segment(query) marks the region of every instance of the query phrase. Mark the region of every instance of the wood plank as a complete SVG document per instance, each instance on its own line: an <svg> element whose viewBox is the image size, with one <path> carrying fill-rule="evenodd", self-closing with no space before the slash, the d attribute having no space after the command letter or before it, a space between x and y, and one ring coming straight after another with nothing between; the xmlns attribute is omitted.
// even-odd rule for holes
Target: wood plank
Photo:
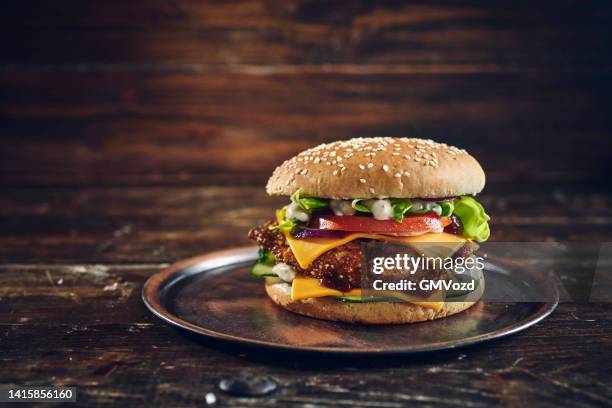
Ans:
<svg viewBox="0 0 612 408"><path fill-rule="evenodd" d="M49 342L70 341L61 348L36 341L34 345L49 348L45 361L34 375L25 376L23 371L39 361L21 347L12 345L29 336L36 338L34 329L14 328L9 332L11 350L18 359L11 357L6 361L22 370L7 371L4 364L0 378L6 383L48 384L48 377L54 385L78 385L81 402L87 406L107 402L130 406L146 401L176 405L177 400L184 406L201 406L206 393L213 391L226 406L273 406L314 402L322 406L338 406L339 402L352 406L402 406L407 403L427 401L438 406L454 406L468 404L475 406L509 403L524 404L535 401L551 404L559 400L572 401L574 406L598 406L610 404L609 383L599 365L590 361L571 362L578 357L577 351L589 353L587 346L598 347L607 344L597 340L586 344L567 335L568 345L551 347L541 338L519 341L520 347L503 348L492 346L440 354L436 357L403 359L381 359L374 367L352 362L335 362L314 357L306 363L304 357L259 355L255 352L238 354L218 347L205 347L192 339L180 337L166 328L139 328L139 335L127 327L95 326L82 333L61 327L49 329ZM280 392L261 399L235 398L219 392L216 385L220 379L235 376L245 372L245 363L248 371L269 374L280 380ZM290 358L290 367L279 366L279 360ZM526 349L530 355L522 360L516 354ZM499 383L509 384L512 393L500 388ZM96 335L102 339L100 343L91 341ZM487 363L486 368L480 367L479 360ZM413 384L427 382L415 389ZM601 357L610 357L605 351Z"/></svg>
<svg viewBox="0 0 612 408"><path fill-rule="evenodd" d="M611 139L607 136L612 116L606 102L607 90L601 84L611 80L610 75L432 75L392 74L370 75L321 73L295 73L283 75L224 74L50 73L16 73L0 78L2 93L0 112L4 118L2 135L5 146L0 153L0 184L12 185L168 184L262 184L277 164L299 151L322 142L357 136L396 135L432 138L467 148L481 161L491 181L577 181L602 180L610 169Z"/></svg>
<svg viewBox="0 0 612 408"><path fill-rule="evenodd" d="M175 260L218 249L248 244L247 229L269 218L287 199L267 197L262 187L275 166L298 151L319 143L353 136L398 135L432 138L469 149L487 170L488 186L480 197L492 218L493 241L612 241L611 139L612 117L608 102L612 71L612 8L608 3L566 1L438 2L360 1L343 2L234 0L221 2L180 0L93 1L61 0L54 3L25 0L6 5L0 16L0 115L2 119L0 172L0 384L77 386L82 407L112 403L122 406L203 406L206 393L215 392L219 406L353 406L357 407L534 405L612 406L612 321L610 304L563 303L552 316L522 334L486 345L405 358L349 359L274 353L207 341L171 328L148 312L139 297L146 278ZM280 391L261 399L235 398L218 391L218 380L245 373L269 374L279 381ZM581 266L564 262L568 280L577 279ZM520 261L527 267L534 267L532 249Z"/></svg>
<svg viewBox="0 0 612 408"><path fill-rule="evenodd" d="M183 0L168 5L165 1L91 1L86 4L73 0L63 0L49 4L28 0L12 4L0 18L0 24L7 34L0 37L0 62L9 67L15 64L28 64L31 68L48 69L50 65L68 66L78 64L85 69L125 69L156 70L161 65L168 69L196 69L213 66L301 64L306 65L333 64L365 65L388 64L411 66L427 66L449 72L508 72L536 70L553 71L610 70L612 61L608 52L612 39L608 28L612 21L609 5L592 1L586 4L564 1L467 2L439 1L434 4L422 1L408 3L393 1L378 2L352 1L344 3L300 1L267 1L195 2Z"/></svg>
<svg viewBox="0 0 612 408"><path fill-rule="evenodd" d="M30 326L36 326L49 324L69 327L68 331L78 331L83 327L91 324L100 325L145 325L155 320L144 311L144 306L140 298L143 283L150 276L167 265L159 264L137 264L119 265L97 264L47 265L16 265L4 264L0 265L0 276L3 283L0 289L0 326L11 323Z"/></svg>
<svg viewBox="0 0 612 408"><path fill-rule="evenodd" d="M285 204L286 198L268 198L262 185L257 187L125 188L103 188L5 189L5 194L0 197L0 224L4 226L0 231L0 258L6 263L38 264L119 262L140 263L166 263L213 250L251 244L246 235L249 229L271 218L275 209ZM599 185L576 187L572 185L549 186L537 184L495 184L487 187L480 197L492 219L493 241L612 241L612 193Z"/></svg>
<svg viewBox="0 0 612 408"><path fill-rule="evenodd" d="M1 347L0 383L78 386L79 402L85 406L107 402L130 406L152 401L157 405L167 404L189 406L202 405L205 393L214 392L221 403L230 406L318 403L323 406L397 406L418 402L445 406L507 404L524 404L535 401L546 404L561 400L580 406L606 405L612 402L611 369L601 362L611 359L612 327L611 304L563 304L545 321L521 334L485 345L415 356L369 359L332 358L309 355L272 353L203 340L174 329L152 316L140 301L140 292L144 279L159 268L149 265L57 265L57 266L0 267L0 328ZM234 398L217 390L219 379L240 375L246 371L253 373L271 375L280 382L279 392L260 399ZM597 348L598 358L584 358Z"/></svg>
<svg viewBox="0 0 612 408"><path fill-rule="evenodd" d="M157 405L180 403L184 406L201 406L206 393L212 392L227 406L273 406L314 402L322 406L336 406L340 403L356 407L397 406L424 401L437 406L512 404L527 404L534 401L552 405L560 399L582 407L608 405L611 400L609 369L593 359L581 358L595 348L600 350L600 357L609 359L610 321L604 314L610 312L610 308L591 306L578 308L567 304L544 323L511 339L482 346L422 356L399 358L381 358L376 361L342 360L310 356L269 354L251 350L230 349L218 344L210 344L182 334L159 323L135 325L88 325L75 330L69 326L45 326L47 336L36 336L42 326L1 325L0 332L10 353L0 369L0 379L5 383L49 384L78 386L82 403L86 406L107 402L130 406L151 400ZM246 372L271 375L281 383L277 394L258 399L237 398L221 393L216 387L220 379L239 375ZM593 326L582 319L596 320L601 333L585 339L584 329ZM41 364L38 348L46 349L45 362ZM575 325L575 330L566 331L567 324ZM30 370L36 364L36 373Z"/></svg>

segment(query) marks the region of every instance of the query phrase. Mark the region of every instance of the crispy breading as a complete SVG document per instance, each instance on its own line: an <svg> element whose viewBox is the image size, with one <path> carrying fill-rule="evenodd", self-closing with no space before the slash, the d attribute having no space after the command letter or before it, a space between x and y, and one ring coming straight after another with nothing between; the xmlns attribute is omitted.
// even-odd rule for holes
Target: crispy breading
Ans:
<svg viewBox="0 0 612 408"><path fill-rule="evenodd" d="M255 241L259 245L273 253L278 262L282 262L291 266L298 273L320 279L325 286L344 291L361 286L361 275L362 253L359 241L352 241L324 253L315 260L305 269L301 269L283 234L278 229L270 228L276 225L273 220L249 231L249 238Z"/></svg>

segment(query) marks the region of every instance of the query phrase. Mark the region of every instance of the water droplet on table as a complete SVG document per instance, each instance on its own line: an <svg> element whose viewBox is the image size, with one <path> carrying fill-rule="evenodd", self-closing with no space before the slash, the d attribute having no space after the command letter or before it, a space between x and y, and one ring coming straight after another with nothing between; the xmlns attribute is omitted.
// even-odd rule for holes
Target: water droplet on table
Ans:
<svg viewBox="0 0 612 408"><path fill-rule="evenodd" d="M237 396L248 397L253 397L266 395L272 393L278 388L278 384L275 380L268 376L247 375L249 374L223 379L219 382L219 388L226 393Z"/></svg>

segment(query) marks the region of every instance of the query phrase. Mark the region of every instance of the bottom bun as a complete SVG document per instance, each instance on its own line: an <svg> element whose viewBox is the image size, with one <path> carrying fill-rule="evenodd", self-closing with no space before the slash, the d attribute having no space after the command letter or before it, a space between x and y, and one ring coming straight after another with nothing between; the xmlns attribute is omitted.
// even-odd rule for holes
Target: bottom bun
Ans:
<svg viewBox="0 0 612 408"><path fill-rule="evenodd" d="M481 280L479 290L470 295L471 301L446 302L441 310L437 311L432 309L404 302L384 302L352 303L344 302L325 297L296 300L291 300L291 286L286 283L266 283L265 287L268 295L273 302L288 310L302 315L325 320L354 323L377 324L402 324L433 320L449 316L465 310L475 304L482 295L484 284Z"/></svg>

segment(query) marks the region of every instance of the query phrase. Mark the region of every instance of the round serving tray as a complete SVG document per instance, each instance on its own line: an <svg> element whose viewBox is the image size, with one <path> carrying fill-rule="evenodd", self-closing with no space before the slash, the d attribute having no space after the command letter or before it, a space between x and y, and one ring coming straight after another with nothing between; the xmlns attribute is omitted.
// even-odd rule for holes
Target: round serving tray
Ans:
<svg viewBox="0 0 612 408"><path fill-rule="evenodd" d="M265 294L263 280L249 276L249 268L257 258L257 247L243 247L216 252L181 261L150 277L144 286L142 296L145 304L153 313L170 324L214 339L274 349L346 354L392 354L425 352L459 347L483 342L509 335L528 328L543 319L555 309L559 299L557 288L540 275L506 269L487 262L485 269L486 288L503 287L508 294L515 291L522 294L531 290L537 293L548 293L549 302L479 302L464 312L445 318L432 321L402 325L368 325L331 322L301 316L285 310L274 304Z"/></svg>

